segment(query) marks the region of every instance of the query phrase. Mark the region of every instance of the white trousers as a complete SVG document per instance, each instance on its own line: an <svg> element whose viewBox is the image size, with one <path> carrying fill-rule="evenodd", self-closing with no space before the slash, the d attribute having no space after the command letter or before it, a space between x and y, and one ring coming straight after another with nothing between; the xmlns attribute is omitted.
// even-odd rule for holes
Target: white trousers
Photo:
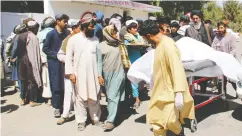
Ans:
<svg viewBox="0 0 242 136"><path fill-rule="evenodd" d="M89 101L84 101L79 97L75 97L74 103L75 117L77 123L85 123L87 119L87 108L89 111L89 113L92 120L99 121L101 114L101 108L99 103L99 99L98 101L87 100Z"/></svg>
<svg viewBox="0 0 242 136"><path fill-rule="evenodd" d="M73 104L72 95L74 90L72 82L68 79L65 78L65 88L64 92L65 90L64 97L64 107L62 115L63 119L64 118L70 117L69 116L70 111L73 106Z"/></svg>

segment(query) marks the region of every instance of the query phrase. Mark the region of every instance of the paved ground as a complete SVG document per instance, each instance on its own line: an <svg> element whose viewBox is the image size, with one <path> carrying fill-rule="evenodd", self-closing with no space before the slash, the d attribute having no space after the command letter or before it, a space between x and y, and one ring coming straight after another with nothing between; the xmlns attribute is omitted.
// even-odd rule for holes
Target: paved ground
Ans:
<svg viewBox="0 0 242 136"><path fill-rule="evenodd" d="M7 95L1 98L1 132L1 136L31 136L29 135L38 136L49 135L68 136L66 135L73 136L119 136L123 135L130 136L152 136L152 132L150 130L151 126L145 123L145 115L147 108L148 104L148 100L144 101L141 106L136 113L125 110L121 110L120 113L119 123L120 125L111 132L105 132L100 128L88 125L85 131L81 132L77 131L76 123L75 122L74 117L72 117L72 121L69 122L60 126L56 126L56 120L53 116L53 109L44 104L38 107L33 108L28 106L19 106L20 99L19 98L19 93L12 92L13 88L7 88ZM232 96L235 96L235 93L230 84L228 86L228 92L231 97L231 99L228 100L229 106L227 109L223 108L223 104L221 101L217 101L207 106L196 111L196 115L198 120L198 131L192 134L186 125L185 130L186 136L206 136L204 135L213 136L241 136L242 132L242 104L241 100L236 99L232 99ZM238 54L242 54L242 36L240 42L237 42L237 47ZM168 136L172 136L174 135L169 133ZM101 103L105 105L104 101Z"/></svg>

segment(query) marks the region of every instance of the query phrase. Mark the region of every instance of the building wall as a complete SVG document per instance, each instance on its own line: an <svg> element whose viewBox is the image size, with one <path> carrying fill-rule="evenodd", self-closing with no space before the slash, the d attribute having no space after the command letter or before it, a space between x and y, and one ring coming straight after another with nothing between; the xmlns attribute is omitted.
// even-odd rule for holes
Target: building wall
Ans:
<svg viewBox="0 0 242 136"><path fill-rule="evenodd" d="M5 12L1 12L1 38L5 41L6 38L10 35L13 30L15 26L23 22L23 20L30 17L34 19L40 24L41 24L44 18L48 16L48 15L36 13L15 13Z"/></svg>
<svg viewBox="0 0 242 136"><path fill-rule="evenodd" d="M53 16L57 14L64 13L71 17L69 18L79 19L82 14L87 11L94 12L98 10L104 13L104 18L109 18L112 14L117 13L121 15L123 15L123 11L128 11L130 15L136 19L144 19L144 20L148 18L148 12L140 11L138 10L126 9L115 7L113 7L101 5L92 4L88 3L80 2L61 1L46 1L46 2L44 6L49 8L45 10L45 13L47 13ZM46 3L50 3L48 4L46 4Z"/></svg>

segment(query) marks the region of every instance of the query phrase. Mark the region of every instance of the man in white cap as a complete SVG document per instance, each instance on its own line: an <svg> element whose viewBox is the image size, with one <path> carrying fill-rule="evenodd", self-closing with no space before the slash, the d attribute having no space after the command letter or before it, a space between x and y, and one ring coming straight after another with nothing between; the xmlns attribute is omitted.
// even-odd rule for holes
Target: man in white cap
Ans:
<svg viewBox="0 0 242 136"><path fill-rule="evenodd" d="M41 86L42 86L40 74L41 68L40 50L37 36L36 35L38 31L39 25L36 21L30 21L27 23L28 29L30 31L20 34L16 42L17 42L17 46L16 51L12 56L13 58L18 57L19 64L18 65L18 79L21 80L21 92L22 104L24 105L29 100L32 107L40 105L37 102L38 91Z"/></svg>
<svg viewBox="0 0 242 136"><path fill-rule="evenodd" d="M99 43L99 39L94 36L94 29L95 23L92 18L91 13L90 16L85 15L81 20L81 32L71 37L68 42L67 45L65 65L65 74L71 81L75 87L73 95L74 100L75 118L78 125L78 130L83 131L86 126L87 115L87 111L86 107L88 107L90 116L93 124L98 125L100 124L99 120L101 115L101 108L99 102L99 94L100 86L98 80L98 75L96 55L96 47Z"/></svg>
<svg viewBox="0 0 242 136"><path fill-rule="evenodd" d="M63 14L59 14L55 16L56 21L56 25L54 30L51 31L47 34L45 42L44 41L43 51L47 56L48 68L50 83L52 95L52 99L51 103L54 109L55 109L54 114L55 118L57 118L61 117L61 112L63 104L64 96L64 67L63 63L58 60L57 55L58 52L61 46L63 40L69 35L68 30L66 30L67 24L69 18L67 15Z"/></svg>
<svg viewBox="0 0 242 136"><path fill-rule="evenodd" d="M41 29L37 36L39 40L40 50L41 48L41 54L42 70L42 74L43 88L43 92L42 97L46 99L47 99L48 106L49 105L51 105L51 90L50 86L49 77L48 67L47 58L46 54L42 51L43 46L46 39L46 35L51 31L54 29L55 25L55 19L51 17L46 17L43 21L41 25Z"/></svg>
<svg viewBox="0 0 242 136"><path fill-rule="evenodd" d="M69 113L73 104L72 98L73 86L71 82L68 78L65 78L65 85L64 104L62 116L57 122L58 125L61 125L67 121L68 121L69 117ZM66 52L67 44L70 38L76 34L80 33L80 22L79 20L71 19L68 22L68 27L72 29L72 33L63 40L62 45L57 55L58 60L62 62L63 63L65 63Z"/></svg>

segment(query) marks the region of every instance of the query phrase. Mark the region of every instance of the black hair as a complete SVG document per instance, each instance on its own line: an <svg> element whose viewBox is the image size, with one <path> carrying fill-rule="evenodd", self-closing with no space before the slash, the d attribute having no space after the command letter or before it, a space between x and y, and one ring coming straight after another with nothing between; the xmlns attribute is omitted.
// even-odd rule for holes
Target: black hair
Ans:
<svg viewBox="0 0 242 136"><path fill-rule="evenodd" d="M61 17L57 18L56 21L67 20L69 20L69 16L66 15L66 14L62 14L64 15L61 15Z"/></svg>
<svg viewBox="0 0 242 136"><path fill-rule="evenodd" d="M191 17L192 19L194 15L198 16L202 19L200 20L203 20L203 12L200 10L193 10L191 13Z"/></svg>
<svg viewBox="0 0 242 136"><path fill-rule="evenodd" d="M122 16L120 14L114 13L110 18L110 19L120 17L121 19L120 20L122 25L124 21Z"/></svg>
<svg viewBox="0 0 242 136"><path fill-rule="evenodd" d="M129 16L126 16L125 21L125 22L129 20L133 20L133 17Z"/></svg>
<svg viewBox="0 0 242 136"><path fill-rule="evenodd" d="M157 18L157 19L158 24L166 24L170 25L171 20L170 19L168 16L161 16Z"/></svg>
<svg viewBox="0 0 242 136"><path fill-rule="evenodd" d="M92 21L82 24L81 23L81 28L82 32L84 29L88 29L88 26L91 24L93 24L95 27L96 23L94 20L90 20Z"/></svg>
<svg viewBox="0 0 242 136"><path fill-rule="evenodd" d="M128 31L132 28L137 28L138 26L139 25L135 23L131 23L131 24L127 26L127 31L130 32Z"/></svg>
<svg viewBox="0 0 242 136"><path fill-rule="evenodd" d="M184 15L183 14L180 18L179 22L190 23L190 18Z"/></svg>
<svg viewBox="0 0 242 136"><path fill-rule="evenodd" d="M210 20L205 20L204 23L206 24L210 23L208 24L212 24L212 21Z"/></svg>
<svg viewBox="0 0 242 136"><path fill-rule="evenodd" d="M171 27L174 27L179 29L180 27L178 23L177 22L173 22L172 24L171 22Z"/></svg>
<svg viewBox="0 0 242 136"><path fill-rule="evenodd" d="M221 21L217 23L217 27L221 26L222 25L225 27L227 27L227 23L226 25L225 23Z"/></svg>
<svg viewBox="0 0 242 136"><path fill-rule="evenodd" d="M156 34L160 33L160 31L159 27L155 21L151 20L148 20L144 21L144 22L141 28L140 29L140 35L144 36L148 34L154 35L158 35Z"/></svg>
<svg viewBox="0 0 242 136"><path fill-rule="evenodd" d="M109 25L110 18L106 18L104 21L106 25Z"/></svg>

